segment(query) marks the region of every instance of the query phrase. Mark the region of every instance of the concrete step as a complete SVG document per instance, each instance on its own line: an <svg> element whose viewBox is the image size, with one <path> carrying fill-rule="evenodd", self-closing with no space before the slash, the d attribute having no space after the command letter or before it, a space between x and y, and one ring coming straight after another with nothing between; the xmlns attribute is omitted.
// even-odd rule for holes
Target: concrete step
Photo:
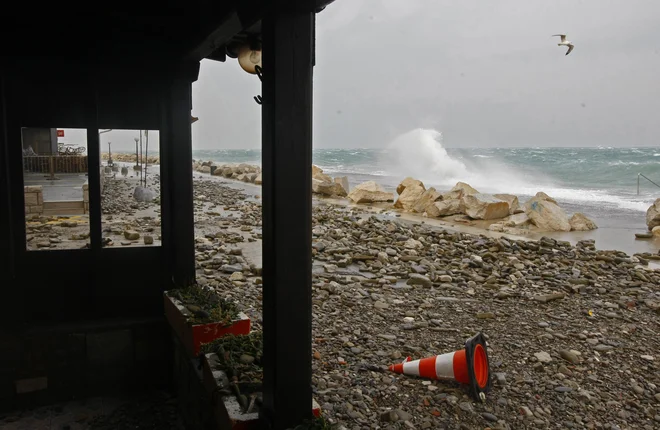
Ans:
<svg viewBox="0 0 660 430"><path fill-rule="evenodd" d="M82 200L76 201L48 201L44 202L43 207L43 215L69 215L84 214L84 203Z"/></svg>

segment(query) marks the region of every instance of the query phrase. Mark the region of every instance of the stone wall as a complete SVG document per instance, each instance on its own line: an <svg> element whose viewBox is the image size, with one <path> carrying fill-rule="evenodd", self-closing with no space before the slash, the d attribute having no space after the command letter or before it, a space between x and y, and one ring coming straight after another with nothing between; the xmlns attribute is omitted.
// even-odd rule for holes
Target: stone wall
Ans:
<svg viewBox="0 0 660 430"><path fill-rule="evenodd" d="M43 190L42 186L25 186L24 189L25 211L25 215L39 214L43 213Z"/></svg>

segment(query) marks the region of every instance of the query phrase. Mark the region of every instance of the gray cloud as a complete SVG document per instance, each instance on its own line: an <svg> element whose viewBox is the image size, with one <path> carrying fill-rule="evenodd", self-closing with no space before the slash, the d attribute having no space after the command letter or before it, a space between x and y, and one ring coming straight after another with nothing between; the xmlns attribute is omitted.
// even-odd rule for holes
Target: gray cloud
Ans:
<svg viewBox="0 0 660 430"><path fill-rule="evenodd" d="M419 127L442 130L446 146L632 146L656 145L660 130L657 114L660 110L660 25L660 3L652 0L495 0L337 0L317 16L317 64L315 70L314 147L382 147L400 134ZM203 61L199 79L193 86L193 114L201 118L192 126L194 148L260 148L261 129L260 107L251 98L261 92L259 79L242 71L234 59L223 63ZM565 31L576 46L569 57L550 35ZM129 147L132 137L126 136Z"/></svg>

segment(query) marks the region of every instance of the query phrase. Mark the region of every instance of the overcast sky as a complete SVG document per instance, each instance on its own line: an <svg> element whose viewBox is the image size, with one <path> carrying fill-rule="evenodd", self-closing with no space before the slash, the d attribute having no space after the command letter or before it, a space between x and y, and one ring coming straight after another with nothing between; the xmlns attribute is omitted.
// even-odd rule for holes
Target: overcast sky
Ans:
<svg viewBox="0 0 660 430"><path fill-rule="evenodd" d="M398 135L418 127L442 130L445 146L631 146L658 145L660 134L660 2L653 0L460 0L337 0L317 16L317 65L315 69L314 114L314 147L381 147ZM260 144L260 109L251 97L260 93L259 79L242 71L234 59L224 63L203 62L199 80L194 85L193 111L201 120L192 126L195 148L258 148ZM568 57L551 35L564 32L576 47Z"/></svg>
<svg viewBox="0 0 660 430"><path fill-rule="evenodd" d="M652 0L337 0L317 16L317 62L314 72L314 147L319 148L347 148L384 147L397 136L416 128L433 128L443 132L446 147L479 146L639 146L660 145L660 2ZM260 147L261 110L251 97L261 93L259 79L242 71L235 59L222 63L203 60L199 80L193 84L193 114L201 119L193 125L193 148L255 149ZM566 33L576 47L569 56L565 56L566 47L558 47L555 33Z"/></svg>

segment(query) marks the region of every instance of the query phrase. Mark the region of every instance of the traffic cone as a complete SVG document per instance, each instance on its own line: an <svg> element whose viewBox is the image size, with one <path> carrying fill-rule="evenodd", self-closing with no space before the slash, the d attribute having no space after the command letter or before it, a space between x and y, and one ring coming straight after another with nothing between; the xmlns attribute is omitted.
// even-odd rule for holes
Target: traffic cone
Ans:
<svg viewBox="0 0 660 430"><path fill-rule="evenodd" d="M484 335L480 333L466 341L464 349L453 352L412 361L410 356L402 363L391 365L388 370L397 373L412 376L442 380L453 380L469 386L470 394L475 401L483 400L483 393L489 392L491 385L489 363Z"/></svg>

